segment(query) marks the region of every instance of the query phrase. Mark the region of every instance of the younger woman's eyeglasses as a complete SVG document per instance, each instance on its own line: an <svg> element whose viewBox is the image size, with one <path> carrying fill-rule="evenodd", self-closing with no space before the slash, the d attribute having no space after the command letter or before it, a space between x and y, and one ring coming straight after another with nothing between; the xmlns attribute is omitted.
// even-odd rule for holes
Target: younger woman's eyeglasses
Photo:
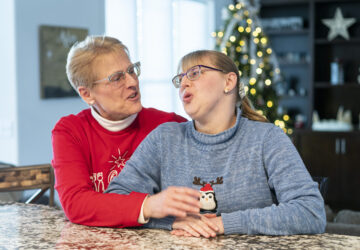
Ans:
<svg viewBox="0 0 360 250"><path fill-rule="evenodd" d="M105 78L96 81L92 84L96 84L105 81L107 81L112 84L118 86L120 86L125 78L125 74L128 73L129 75L138 77L139 76L141 72L140 67L141 66L140 62L137 62L133 64L129 65L125 72L123 71L116 72Z"/></svg>
<svg viewBox="0 0 360 250"><path fill-rule="evenodd" d="M205 69L218 71L223 73L227 73L226 71L219 69L203 65L195 65L189 69L184 73L179 74L174 77L173 76L172 82L175 87L175 88L179 88L181 84L181 82L184 76L186 75L186 77L190 80L195 80L199 78L202 72L206 70L200 68L205 68Z"/></svg>

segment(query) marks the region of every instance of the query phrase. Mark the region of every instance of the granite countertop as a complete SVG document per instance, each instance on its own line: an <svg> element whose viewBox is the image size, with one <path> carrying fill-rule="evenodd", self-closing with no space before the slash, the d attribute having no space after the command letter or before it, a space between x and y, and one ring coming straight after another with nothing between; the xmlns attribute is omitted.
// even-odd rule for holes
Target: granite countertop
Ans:
<svg viewBox="0 0 360 250"><path fill-rule="evenodd" d="M120 229L110 228L90 227L74 224L68 221L61 210L47 206L39 205L16 203L6 203L0 201L0 249L94 249L98 248L105 249L241 249L245 248L258 249L264 248L269 249L330 249L360 249L360 237L330 234L312 235L277 236L257 236L239 235L219 236L213 239L172 236L169 231L150 229Z"/></svg>

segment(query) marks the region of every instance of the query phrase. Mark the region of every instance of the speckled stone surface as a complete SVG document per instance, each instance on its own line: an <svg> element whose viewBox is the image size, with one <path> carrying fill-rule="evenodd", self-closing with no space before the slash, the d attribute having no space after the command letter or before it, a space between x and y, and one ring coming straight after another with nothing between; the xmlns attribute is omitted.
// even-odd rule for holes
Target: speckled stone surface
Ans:
<svg viewBox="0 0 360 250"><path fill-rule="evenodd" d="M306 235L284 236L279 237L271 236L255 236L239 235L221 236L211 239L173 236L168 231L149 229L122 229L91 227L73 224L68 221L61 210L42 205L28 205L17 203L5 203L0 201L0 249L360 249L360 237L352 236L326 234L318 235Z"/></svg>

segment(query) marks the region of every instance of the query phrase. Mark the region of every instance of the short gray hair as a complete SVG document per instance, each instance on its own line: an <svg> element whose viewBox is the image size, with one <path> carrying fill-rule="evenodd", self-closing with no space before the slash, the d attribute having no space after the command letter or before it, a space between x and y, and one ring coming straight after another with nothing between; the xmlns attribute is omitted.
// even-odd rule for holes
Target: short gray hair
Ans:
<svg viewBox="0 0 360 250"><path fill-rule="evenodd" d="M130 58L128 49L122 42L115 38L107 36L87 36L86 39L80 42L76 42L71 48L68 54L66 68L66 73L68 78L73 88L77 91L78 86L84 86L89 88L93 87L93 82L97 80L97 76L92 67L92 63L98 56L114 52L125 52Z"/></svg>

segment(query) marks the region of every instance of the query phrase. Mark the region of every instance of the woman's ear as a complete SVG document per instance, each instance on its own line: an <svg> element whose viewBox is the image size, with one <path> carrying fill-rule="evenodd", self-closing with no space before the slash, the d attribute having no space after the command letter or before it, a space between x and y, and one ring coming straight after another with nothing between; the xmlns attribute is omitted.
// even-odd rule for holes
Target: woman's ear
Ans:
<svg viewBox="0 0 360 250"><path fill-rule="evenodd" d="M84 86L79 86L77 89L78 92L81 98L90 106L93 106L91 105L95 104L95 102L94 98L92 96L90 89Z"/></svg>
<svg viewBox="0 0 360 250"><path fill-rule="evenodd" d="M237 77L236 73L232 72L230 72L226 74L226 80L224 88L225 92L230 92L234 89L236 88L237 82Z"/></svg>

